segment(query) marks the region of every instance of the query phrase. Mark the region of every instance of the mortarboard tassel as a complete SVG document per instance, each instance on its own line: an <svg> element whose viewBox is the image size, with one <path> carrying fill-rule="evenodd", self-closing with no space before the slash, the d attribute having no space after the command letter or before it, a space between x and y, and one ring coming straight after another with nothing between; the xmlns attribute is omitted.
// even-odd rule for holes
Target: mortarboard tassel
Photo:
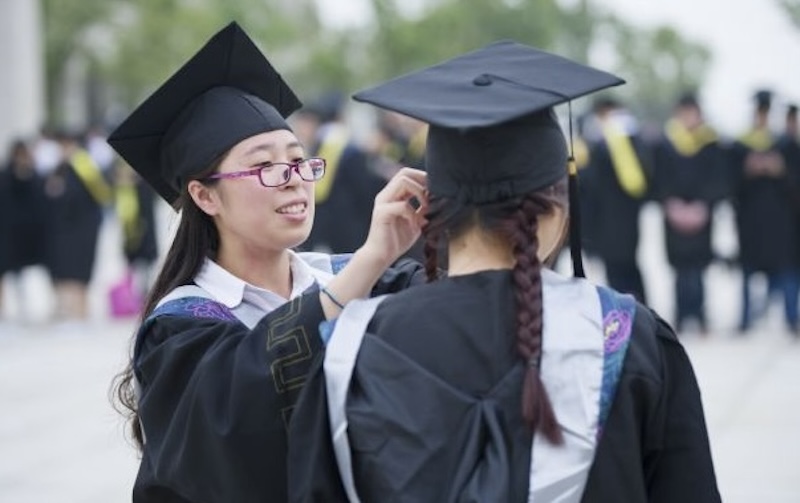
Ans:
<svg viewBox="0 0 800 503"><path fill-rule="evenodd" d="M568 186L569 208L569 230L570 252L573 268L573 275L576 277L586 278L582 261L581 240L580 199L579 201L577 164L574 157L572 117L571 101L568 102L569 116L569 144L570 152L568 160Z"/></svg>

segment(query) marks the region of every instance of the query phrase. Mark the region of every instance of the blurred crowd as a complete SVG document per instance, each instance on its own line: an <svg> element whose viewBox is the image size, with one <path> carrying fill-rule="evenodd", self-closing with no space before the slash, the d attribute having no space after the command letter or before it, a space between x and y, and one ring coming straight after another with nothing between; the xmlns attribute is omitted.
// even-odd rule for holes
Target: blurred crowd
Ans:
<svg viewBox="0 0 800 503"><path fill-rule="evenodd" d="M732 138L722 137L705 121L701 104L692 93L675 101L671 118L654 128L647 117L636 117L623 103L607 97L596 100L588 113L577 118L572 144L580 175L581 219L584 253L602 264L607 284L647 302L643 276L636 258L640 239L639 216L644 204L658 204L662 210L667 259L674 273L675 328L679 333L689 327L704 334L708 329L705 276L708 268L716 259L741 270L741 311L737 320L740 333L747 333L773 299L782 303L788 333L799 336L798 297L800 290L800 141L796 106L774 108L772 92L760 90L754 97L751 128ZM161 204L153 191L107 145L103 130L91 129L79 135L43 130L37 137L14 141L0 166L0 278L0 311L10 295L22 297L20 273L29 266L43 267L48 273L57 302L48 320L86 320L89 315L88 291L95 267L100 229L105 219L116 219L122 233L120 249L126 260L126 272L108 292L109 315L130 317L138 312L161 247L157 239L157 204ZM345 115L345 95L330 91L293 115L291 125L311 156L324 157L328 162L326 176L314 187L317 206L314 229L303 249L340 253L353 251L367 237L373 198L390 176L403 165L424 168L425 124L391 112L380 112L367 135L356 135ZM739 251L734 256L719 256L712 243L715 210L726 203L734 209ZM766 293L751 286L758 275L766 279ZM420 259L423 253L419 245L408 253ZM776 131L771 126L778 115L782 126ZM25 321L25 305L16 316Z"/></svg>
<svg viewBox="0 0 800 503"><path fill-rule="evenodd" d="M113 308L121 314L135 314L143 291L147 288L149 270L158 257L156 237L154 194L132 169L120 161L106 142L104 131L94 128L80 134L43 129L35 139L19 139L13 142L0 171L0 273L6 280L0 286L0 308L10 295L17 295L20 321L30 318L31 303L44 301L25 294L21 273L26 267L41 266L47 271L55 296L55 306L47 321L55 322L86 321L89 317L89 287L95 267L101 227L105 218L117 218L123 231L120 245L128 264L128 272L112 295L116 295Z"/></svg>
<svg viewBox="0 0 800 503"><path fill-rule="evenodd" d="M680 334L689 323L701 334L708 333L705 275L710 264L716 260L740 269L742 281L738 331L746 334L775 298L783 304L786 330L798 337L798 292L800 288L800 155L796 106L788 105L783 111L773 108L773 93L763 89L755 94L750 128L734 138L722 138L706 120L696 95L686 94L675 102L671 117L657 128L639 127L642 122L614 99L597 100L591 113L581 121L582 148L576 150L581 176L582 225L585 251L603 262L607 284L647 302L642 274L636 257L640 238L639 215L644 203L653 202L662 210L667 259L674 273L674 327ZM722 256L713 248L714 213L723 202L733 207L738 249L734 256ZM773 114L781 114L782 126L778 132L771 129ZM753 287L756 277L766 280L766 292Z"/></svg>

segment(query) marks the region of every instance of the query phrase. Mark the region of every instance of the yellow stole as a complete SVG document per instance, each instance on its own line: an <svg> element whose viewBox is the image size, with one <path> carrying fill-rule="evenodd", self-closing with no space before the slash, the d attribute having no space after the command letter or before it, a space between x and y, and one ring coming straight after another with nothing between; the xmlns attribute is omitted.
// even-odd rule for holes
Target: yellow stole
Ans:
<svg viewBox="0 0 800 503"><path fill-rule="evenodd" d="M647 189L647 182L639 159L634 149L630 138L619 124L612 120L603 123L602 132L608 147L613 167L617 178L623 190L632 197L639 198L643 196Z"/></svg>
<svg viewBox="0 0 800 503"><path fill-rule="evenodd" d="M140 210L136 186L132 183L125 183L118 185L116 190L115 209L122 225L125 242L131 247L138 243L140 237L139 216Z"/></svg>
<svg viewBox="0 0 800 503"><path fill-rule="evenodd" d="M315 182L315 200L317 204L321 204L325 202L329 196L333 185L342 155L349 141L349 135L347 131L343 126L335 125L330 125L321 143L317 153L318 156L326 159L326 171L325 175L322 179Z"/></svg>
<svg viewBox="0 0 800 503"><path fill-rule="evenodd" d="M589 164L590 158L590 151L586 141L579 137L575 137L573 140L573 151L574 161L578 170L585 168Z"/></svg>
<svg viewBox="0 0 800 503"><path fill-rule="evenodd" d="M764 152L770 150L774 145L774 139L770 131L766 128L755 128L742 135L739 139L739 141L750 149L757 152Z"/></svg>
<svg viewBox="0 0 800 503"><path fill-rule="evenodd" d="M718 137L715 131L706 125L702 125L690 130L678 121L674 119L670 119L665 126L665 135L669 141L679 154L685 157L693 157L706 146L717 141Z"/></svg>
<svg viewBox="0 0 800 503"><path fill-rule="evenodd" d="M79 148L70 158L70 163L78 177L95 200L99 205L104 206L111 202L113 195L111 189L103 177L99 168L87 151Z"/></svg>
<svg viewBox="0 0 800 503"><path fill-rule="evenodd" d="M418 128L409 140L408 150L413 159L419 159L423 157L425 152L428 129L427 125Z"/></svg>

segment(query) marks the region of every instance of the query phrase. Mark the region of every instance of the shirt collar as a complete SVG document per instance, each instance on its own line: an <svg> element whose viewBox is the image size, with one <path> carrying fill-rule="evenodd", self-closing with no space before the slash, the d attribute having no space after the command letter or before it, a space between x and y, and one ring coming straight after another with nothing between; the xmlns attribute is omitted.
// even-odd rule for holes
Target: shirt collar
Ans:
<svg viewBox="0 0 800 503"><path fill-rule="evenodd" d="M296 253L288 249L290 256L290 265L292 273L293 285L291 296L292 299L302 294L303 292L316 283L316 275L310 266Z"/></svg>
<svg viewBox="0 0 800 503"><path fill-rule="evenodd" d="M246 294L254 294L258 296L279 296L273 292L250 284L234 275L209 258L205 258L202 267L193 282L209 293L217 300L229 308L234 308L241 304ZM288 250L292 275L292 289L290 298L294 298L300 295L317 281L310 266L303 261L295 252Z"/></svg>
<svg viewBox="0 0 800 503"><path fill-rule="evenodd" d="M199 272L194 279L195 283L210 294L217 300L229 308L233 308L239 305L243 298L245 287L249 284L235 276L209 258L205 258L202 266Z"/></svg>

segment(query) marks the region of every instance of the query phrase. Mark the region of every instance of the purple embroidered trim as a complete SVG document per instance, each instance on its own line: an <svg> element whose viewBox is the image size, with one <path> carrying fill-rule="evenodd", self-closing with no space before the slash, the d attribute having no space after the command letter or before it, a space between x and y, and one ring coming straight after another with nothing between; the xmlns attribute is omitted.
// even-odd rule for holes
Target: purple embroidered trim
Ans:
<svg viewBox="0 0 800 503"><path fill-rule="evenodd" d="M622 345L627 343L631 329L631 316L629 312L618 310L613 310L606 315L603 322L604 332L604 349L606 354L618 351Z"/></svg>
<svg viewBox="0 0 800 503"><path fill-rule="evenodd" d="M218 302L202 297L184 297L167 302L152 313L151 318L161 315L173 315L200 318L214 319L224 321L239 321L229 308Z"/></svg>

